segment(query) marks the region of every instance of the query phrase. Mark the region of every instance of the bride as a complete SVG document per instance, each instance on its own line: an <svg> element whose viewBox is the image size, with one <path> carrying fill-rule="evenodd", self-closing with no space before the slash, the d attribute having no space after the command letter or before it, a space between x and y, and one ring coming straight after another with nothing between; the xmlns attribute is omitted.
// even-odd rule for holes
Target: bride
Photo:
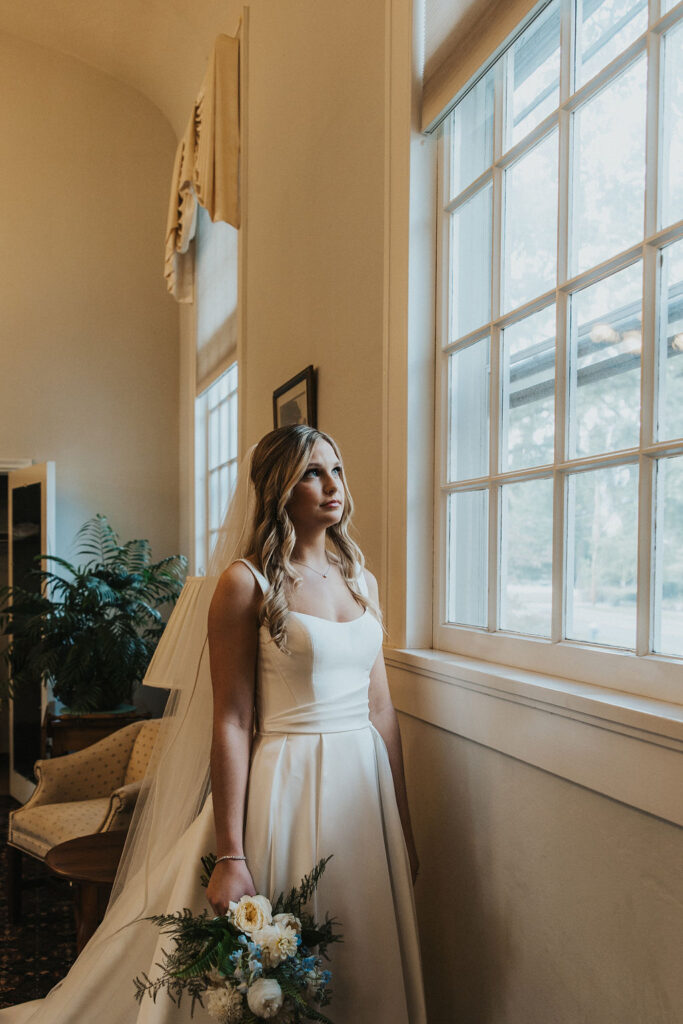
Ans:
<svg viewBox="0 0 683 1024"><path fill-rule="evenodd" d="M291 887L321 858L333 855L314 897L313 915L329 913L339 920L344 942L332 948L333 997L329 1013L336 1024L421 1024L426 1022L412 887L419 870L408 810L397 719L389 694L381 647L383 634L376 582L349 532L353 506L338 447L330 436L307 426L291 426L267 433L246 460L206 578L188 579L144 680L172 690L105 919L66 977L44 999L0 1011L0 1024L71 1024L98 1019L101 1024L184 1024L190 1020L189 1004L177 1008L167 997L134 1003L132 978L145 970L152 977L164 942L147 917L189 907L197 914L209 904L218 915L243 894L274 895ZM206 891L199 882L201 856L213 850L219 858ZM194 1019L208 1019L199 1008Z"/></svg>

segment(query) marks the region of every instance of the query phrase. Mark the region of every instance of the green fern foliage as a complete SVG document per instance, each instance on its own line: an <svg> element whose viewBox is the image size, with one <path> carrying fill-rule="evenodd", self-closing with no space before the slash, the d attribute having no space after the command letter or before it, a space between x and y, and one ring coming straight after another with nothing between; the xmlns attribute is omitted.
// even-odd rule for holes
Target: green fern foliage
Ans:
<svg viewBox="0 0 683 1024"><path fill-rule="evenodd" d="M10 664L10 680L0 697L10 696L16 688L32 679L52 679L54 695L75 713L110 710L122 703L130 703L134 688L142 679L165 626L162 610L175 603L182 587L187 569L187 560L181 554L153 562L149 540L137 539L122 543L105 515L99 514L83 524L76 537L78 565L56 556L40 555L23 585L0 589L0 640L5 637L3 656Z"/></svg>

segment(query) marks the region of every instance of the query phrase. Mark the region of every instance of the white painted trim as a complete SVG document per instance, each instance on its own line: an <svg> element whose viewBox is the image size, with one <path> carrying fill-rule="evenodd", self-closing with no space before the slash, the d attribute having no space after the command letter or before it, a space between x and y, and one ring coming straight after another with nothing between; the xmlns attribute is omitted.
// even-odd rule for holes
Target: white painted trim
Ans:
<svg viewBox="0 0 683 1024"><path fill-rule="evenodd" d="M419 132L421 4L410 0L385 0L385 117L386 121L385 158L383 361L383 417L384 421L382 519L386 526L379 586L388 629L393 644L428 644L431 638L432 533L431 528L433 482L432 449L433 422L435 262L436 173L435 140L426 138Z"/></svg>
<svg viewBox="0 0 683 1024"><path fill-rule="evenodd" d="M238 451L241 460L247 450L246 427L246 402L242 399L247 393L248 364L247 355L247 295L248 241L248 174L249 110L250 22L250 8L243 5L238 33L240 41L240 228L238 234L238 297L237 320L238 406Z"/></svg>
<svg viewBox="0 0 683 1024"><path fill-rule="evenodd" d="M393 700L397 711L530 764L666 820L683 826L683 788L680 783L683 760L683 706L605 689L428 650L389 650L384 652Z"/></svg>
<svg viewBox="0 0 683 1024"><path fill-rule="evenodd" d="M32 460L29 458L6 458L0 457L0 473L7 473L22 469L32 465Z"/></svg>
<svg viewBox="0 0 683 1024"><path fill-rule="evenodd" d="M55 462L51 460L43 463L29 464L10 472L8 479L8 526L9 534L8 555L8 582L10 586L14 585L12 554L13 490L35 484L41 485L41 552L52 556L56 550L56 511ZM9 716L9 786L10 794L21 803L25 803L31 796L35 788L35 783L17 771L14 766L14 702L11 698L8 702ZM44 682L40 688L41 703L40 712L41 724L46 711L48 695Z"/></svg>

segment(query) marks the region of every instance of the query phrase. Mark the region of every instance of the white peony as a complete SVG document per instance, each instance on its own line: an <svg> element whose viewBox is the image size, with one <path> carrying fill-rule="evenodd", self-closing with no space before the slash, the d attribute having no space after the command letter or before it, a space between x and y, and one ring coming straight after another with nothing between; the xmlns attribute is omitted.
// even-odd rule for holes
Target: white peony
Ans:
<svg viewBox="0 0 683 1024"><path fill-rule="evenodd" d="M275 1017L281 1009L283 1002L283 994L279 984L274 978L258 978L249 988L247 995L247 1003L252 1012L261 1019L270 1019Z"/></svg>
<svg viewBox="0 0 683 1024"><path fill-rule="evenodd" d="M257 930L252 933L252 940L261 947L264 966L273 967L296 953L298 947L297 934L291 927L274 922L273 924Z"/></svg>
<svg viewBox="0 0 683 1024"><path fill-rule="evenodd" d="M244 896L235 905L230 907L236 927L241 931L250 934L271 924L272 918L272 907L270 901L262 895Z"/></svg>
<svg viewBox="0 0 683 1024"><path fill-rule="evenodd" d="M281 913L273 916L273 924L278 924L284 927L288 927L295 931L299 935L301 931L301 922L296 916L290 913Z"/></svg>
<svg viewBox="0 0 683 1024"><path fill-rule="evenodd" d="M211 1017L223 1024L239 1024L243 1018L243 1002L242 997L234 987L228 985L209 989L205 997L206 1008Z"/></svg>

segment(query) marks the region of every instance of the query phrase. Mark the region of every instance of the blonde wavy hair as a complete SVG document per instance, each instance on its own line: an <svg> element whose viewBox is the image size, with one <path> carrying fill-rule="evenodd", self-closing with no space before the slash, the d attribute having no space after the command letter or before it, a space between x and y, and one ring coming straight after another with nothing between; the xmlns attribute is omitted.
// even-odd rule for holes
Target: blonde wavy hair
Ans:
<svg viewBox="0 0 683 1024"><path fill-rule="evenodd" d="M286 508L295 486L303 477L316 441L324 440L333 448L342 469L345 497L341 520L327 528L327 547L357 603L376 617L382 623L381 611L373 601L361 593L357 576L364 569L365 560L361 550L349 533L354 505L347 483L342 458L337 444L328 434L306 425L295 425L275 429L263 437L252 452L251 477L255 488L256 500L253 531L249 544L249 557L265 576L270 585L260 607L260 622L266 625L273 640L284 653L288 653L286 624L288 612L287 589L296 590L304 580L291 563L291 558L296 539L294 527Z"/></svg>

